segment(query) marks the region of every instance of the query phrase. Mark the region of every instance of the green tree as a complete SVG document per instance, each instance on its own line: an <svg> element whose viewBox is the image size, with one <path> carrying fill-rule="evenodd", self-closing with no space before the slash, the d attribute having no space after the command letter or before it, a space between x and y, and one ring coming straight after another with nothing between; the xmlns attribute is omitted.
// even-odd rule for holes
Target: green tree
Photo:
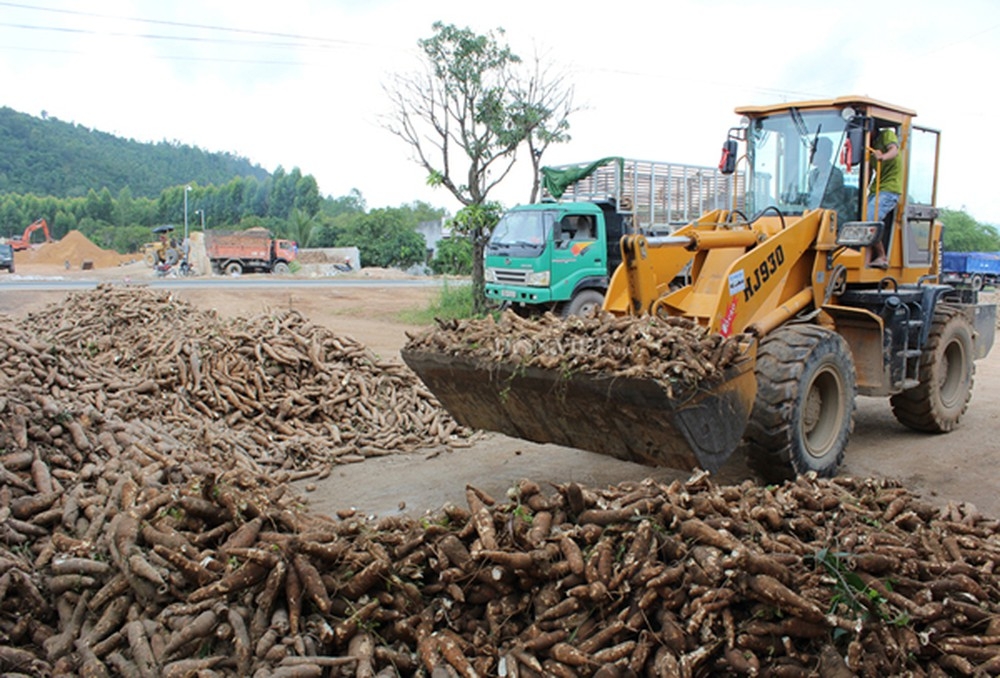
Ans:
<svg viewBox="0 0 1000 678"><path fill-rule="evenodd" d="M321 199L317 182L312 175L301 176L301 174L295 184L295 194L293 211L296 210L309 216L313 217L318 214L320 207Z"/></svg>
<svg viewBox="0 0 1000 678"><path fill-rule="evenodd" d="M337 246L343 247L354 246L358 247L362 262L367 266L390 267L405 267L424 261L426 257L426 244L423 236L412 228L410 216L398 208L373 209L369 214L360 216L350 224L346 226L338 239Z"/></svg>
<svg viewBox="0 0 1000 678"><path fill-rule="evenodd" d="M303 210L295 208L287 221L287 226L284 232L287 238L296 241L300 247L309 247L312 243L312 234L317 222L317 218Z"/></svg>
<svg viewBox="0 0 1000 678"><path fill-rule="evenodd" d="M461 234L468 238L471 243L473 272L472 278L473 298L473 313L482 313L485 309L485 282L482 274L477 278L475 274L476 268L482 269L482 248L477 248L475 243L484 243L498 222L503 212L502 206L496 202L489 202L484 204L476 204L467 206L460 210L450 223L453 232Z"/></svg>
<svg viewBox="0 0 1000 678"><path fill-rule="evenodd" d="M472 247L471 240L467 237L450 236L440 240L437 245L437 250L434 257L430 263L431 268L435 274L468 275L472 272Z"/></svg>
<svg viewBox="0 0 1000 678"><path fill-rule="evenodd" d="M963 210L954 210L942 209L939 217L944 226L942 240L943 249L947 251L967 252L972 251L1000 251L1000 234L994 226L980 223Z"/></svg>
<svg viewBox="0 0 1000 678"><path fill-rule="evenodd" d="M337 198L329 198L322 203L321 208L322 214L332 218L342 214L362 214L366 212L367 206L365 201L361 193L358 189L352 188L348 195Z"/></svg>
<svg viewBox="0 0 1000 678"><path fill-rule="evenodd" d="M533 74L523 78L516 71L522 60L501 40L502 29L482 35L438 22L433 24L434 35L418 42L424 56L425 72L413 75L399 75L385 88L393 109L385 124L386 129L404 141L428 175L428 184L445 187L464 207L486 205L490 191L510 174L519 147L531 138L535 152L543 152L548 144L567 139L569 109L556 105L560 101L571 101L571 94L563 94L562 82L546 80L545 68L536 68ZM477 293L483 291L483 251L490 232L478 226L469 232L473 237L473 280L475 311L485 309L485 296Z"/></svg>

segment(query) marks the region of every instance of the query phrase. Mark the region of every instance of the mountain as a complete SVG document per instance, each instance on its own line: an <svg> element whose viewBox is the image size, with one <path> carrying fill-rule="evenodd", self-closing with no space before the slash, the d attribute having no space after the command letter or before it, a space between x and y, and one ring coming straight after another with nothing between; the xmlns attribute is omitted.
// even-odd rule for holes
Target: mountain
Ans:
<svg viewBox="0 0 1000 678"><path fill-rule="evenodd" d="M51 118L38 118L0 106L0 193L34 194L61 197L85 196L90 189L100 190L106 186L114 196L127 185L134 197L156 198L165 188L193 182L203 185L224 185L235 177L252 177L263 180L270 176L269 172L245 158L228 153L211 153L196 147L167 142L143 143Z"/></svg>

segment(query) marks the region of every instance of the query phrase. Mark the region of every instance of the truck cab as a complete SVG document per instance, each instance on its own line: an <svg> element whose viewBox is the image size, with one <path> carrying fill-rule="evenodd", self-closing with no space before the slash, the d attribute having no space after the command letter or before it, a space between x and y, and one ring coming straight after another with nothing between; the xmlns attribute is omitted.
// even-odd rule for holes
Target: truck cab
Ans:
<svg viewBox="0 0 1000 678"><path fill-rule="evenodd" d="M718 168L663 162L610 157L591 162L541 168L542 202L512 208L498 223L486 248L486 296L527 316L550 311L566 315L585 314L602 305L612 274L622 259L620 240L628 233L667 234L710 210L728 209L741 202L744 191L743 176L725 177Z"/></svg>
<svg viewBox="0 0 1000 678"><path fill-rule="evenodd" d="M609 282L609 271L613 271L621 261L619 242L623 232L623 219L609 202L569 202L522 205L511 209L501 218L486 247L485 277L487 297L523 313L552 311L567 315L582 314L600 306Z"/></svg>

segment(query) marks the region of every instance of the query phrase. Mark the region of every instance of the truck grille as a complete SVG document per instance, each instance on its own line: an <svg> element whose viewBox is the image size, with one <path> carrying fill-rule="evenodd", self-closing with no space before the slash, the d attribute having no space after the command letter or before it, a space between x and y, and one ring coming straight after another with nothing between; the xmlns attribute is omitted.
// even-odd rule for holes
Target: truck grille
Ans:
<svg viewBox="0 0 1000 678"><path fill-rule="evenodd" d="M496 279L498 283L515 284L523 284L526 282L528 273L526 270L508 269L495 269Z"/></svg>

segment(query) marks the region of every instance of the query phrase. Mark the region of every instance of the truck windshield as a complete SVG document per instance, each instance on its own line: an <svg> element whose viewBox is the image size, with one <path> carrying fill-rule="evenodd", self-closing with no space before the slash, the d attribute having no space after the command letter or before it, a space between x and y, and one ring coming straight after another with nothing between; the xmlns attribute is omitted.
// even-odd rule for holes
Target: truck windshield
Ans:
<svg viewBox="0 0 1000 678"><path fill-rule="evenodd" d="M530 250L537 253L543 250L550 234L555 217L555 211L546 211L532 210L530 211L508 211L499 221L492 234L487 248L490 253L496 253L501 250L509 250L513 249Z"/></svg>
<svg viewBox="0 0 1000 678"><path fill-rule="evenodd" d="M846 123L837 111L800 111L794 107L789 112L753 120L748 131L748 157L750 162L752 181L748 197L748 206L752 214L772 205L787 214L798 214L821 207L838 211L838 221L856 220L859 210L859 168L853 168L849 173L840 162L841 149L845 138Z"/></svg>

